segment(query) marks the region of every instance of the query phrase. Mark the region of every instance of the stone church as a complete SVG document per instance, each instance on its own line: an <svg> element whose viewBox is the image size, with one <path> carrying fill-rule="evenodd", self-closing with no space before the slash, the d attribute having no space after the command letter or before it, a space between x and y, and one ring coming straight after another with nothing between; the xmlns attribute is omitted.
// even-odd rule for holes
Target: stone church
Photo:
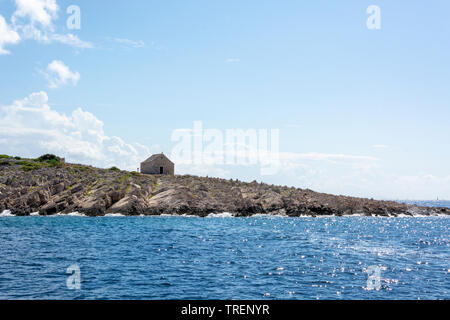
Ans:
<svg viewBox="0 0 450 320"><path fill-rule="evenodd" d="M155 174L174 175L174 163L167 158L163 153L159 154L155 154L150 157L144 161L140 165L140 172L144 174Z"/></svg>

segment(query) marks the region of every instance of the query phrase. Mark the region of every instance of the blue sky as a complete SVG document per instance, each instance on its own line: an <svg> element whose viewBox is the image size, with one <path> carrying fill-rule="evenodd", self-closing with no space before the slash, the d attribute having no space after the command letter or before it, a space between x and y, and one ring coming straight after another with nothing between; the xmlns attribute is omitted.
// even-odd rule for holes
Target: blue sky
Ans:
<svg viewBox="0 0 450 320"><path fill-rule="evenodd" d="M0 153L36 156L44 152L58 153L73 161L106 167L116 165L132 170L149 153L162 151L170 155L175 143L170 139L174 130L193 127L194 121L202 121L203 127L225 131L232 128L279 129L279 149L283 156L282 169L275 175L261 175L258 166L178 165L176 172L253 180L312 189L325 192L388 199L419 199L450 198L450 125L449 2L445 1L423 2L397 1L108 1L0 0L0 13L7 27L0 25L0 48L9 52L0 55L0 124ZM81 30L68 30L66 8L75 4L81 9ZM381 30L370 30L366 27L367 9L372 4L381 9Z"/></svg>

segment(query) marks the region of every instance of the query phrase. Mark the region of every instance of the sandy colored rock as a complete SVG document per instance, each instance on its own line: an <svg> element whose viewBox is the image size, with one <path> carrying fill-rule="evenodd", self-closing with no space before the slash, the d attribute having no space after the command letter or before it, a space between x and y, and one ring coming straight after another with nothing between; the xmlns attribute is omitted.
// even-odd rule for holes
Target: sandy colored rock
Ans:
<svg viewBox="0 0 450 320"><path fill-rule="evenodd" d="M409 215L427 215L450 214L450 208L433 208L402 204L393 202L318 193L308 189L276 186L255 182L248 183L232 180L192 176L148 175L132 172L102 169L82 165L65 163L59 166L41 168L25 171L22 162L11 158L6 160L10 164L0 166L0 210L9 210L16 215L26 215L39 211L43 216L59 213L81 212L89 216L100 216L110 213L121 213L127 215L158 215L165 214L206 216L211 213L229 212L239 216L248 216L254 214L280 214L290 216L353 215L396 216L400 214Z"/></svg>

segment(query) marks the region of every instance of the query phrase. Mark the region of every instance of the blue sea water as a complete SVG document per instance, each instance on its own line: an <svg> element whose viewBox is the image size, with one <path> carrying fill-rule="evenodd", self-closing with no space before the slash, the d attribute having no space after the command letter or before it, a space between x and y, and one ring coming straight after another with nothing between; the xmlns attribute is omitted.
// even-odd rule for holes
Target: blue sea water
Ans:
<svg viewBox="0 0 450 320"><path fill-rule="evenodd" d="M223 218L167 217L106 217L96 218L55 216L57 217L0 217L0 299L450 299L450 219L445 217L395 218L358 217L293 218L273 217ZM65 282L71 275L66 269L74 264L80 268L81 289L69 289ZM373 268L379 271L379 283L375 282Z"/></svg>
<svg viewBox="0 0 450 320"><path fill-rule="evenodd" d="M450 208L450 201L446 200L402 200L404 201L399 201L400 203L411 204L416 204L421 206L432 207L445 207Z"/></svg>

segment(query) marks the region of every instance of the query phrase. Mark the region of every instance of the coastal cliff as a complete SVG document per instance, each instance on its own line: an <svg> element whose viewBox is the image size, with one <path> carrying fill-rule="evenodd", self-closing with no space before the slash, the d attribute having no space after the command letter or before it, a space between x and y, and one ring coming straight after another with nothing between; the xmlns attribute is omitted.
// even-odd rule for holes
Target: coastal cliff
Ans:
<svg viewBox="0 0 450 320"><path fill-rule="evenodd" d="M0 160L0 211L10 210L13 215L25 216L37 212L41 215L50 215L61 213L81 212L88 216L102 216L109 213L120 213L126 215L161 215L161 214L206 216L211 213L229 212L236 216L249 216L255 214L278 214L290 216L353 215L381 216L450 214L450 208L433 208L402 204L390 201L381 201L320 193L305 189L270 185L256 182L246 183L241 181L185 175L181 176L155 175L147 175L134 172L122 171L114 167L110 169L102 169L84 165L66 163L57 157L49 155L36 159L23 159L1 155Z"/></svg>

